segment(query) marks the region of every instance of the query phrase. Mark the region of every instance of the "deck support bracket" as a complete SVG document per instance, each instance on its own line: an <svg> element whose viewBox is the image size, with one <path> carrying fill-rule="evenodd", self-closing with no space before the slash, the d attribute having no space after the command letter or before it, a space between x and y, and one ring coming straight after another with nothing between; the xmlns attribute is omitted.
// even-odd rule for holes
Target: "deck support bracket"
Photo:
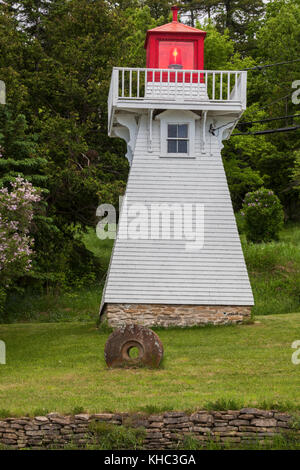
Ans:
<svg viewBox="0 0 300 470"><path fill-rule="evenodd" d="M123 139L127 144L127 150L126 157L131 165L132 160L135 147L137 134L138 126L137 120L133 114L124 113L120 113L115 116L116 121L119 125L114 127L114 131L115 135Z"/></svg>
<svg viewBox="0 0 300 470"><path fill-rule="evenodd" d="M206 127L207 111L205 111L203 112L202 121L202 136L201 153L203 154L205 153L206 135Z"/></svg>

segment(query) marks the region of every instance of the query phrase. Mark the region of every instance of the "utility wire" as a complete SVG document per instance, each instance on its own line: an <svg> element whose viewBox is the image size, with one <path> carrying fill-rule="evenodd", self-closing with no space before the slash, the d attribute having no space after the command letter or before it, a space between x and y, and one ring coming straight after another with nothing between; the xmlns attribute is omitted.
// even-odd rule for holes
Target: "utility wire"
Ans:
<svg viewBox="0 0 300 470"><path fill-rule="evenodd" d="M300 117L300 114L297 114L293 115L287 115L279 117L273 118L269 118L252 121L244 122L240 122L236 125L238 126L245 125L250 125L256 123L265 122L269 122L278 120L282 120L290 118ZM227 126L229 124L231 124L236 122L240 119L236 119L235 121L232 121L225 124L216 128L213 128L211 129L213 132ZM247 135L245 134L239 134L240 135ZM238 135L238 134L234 134L234 135Z"/></svg>
<svg viewBox="0 0 300 470"><path fill-rule="evenodd" d="M289 61L279 62L271 64L260 65L250 68L242 69L243 71L262 70L262 69L296 62L300 62L300 58ZM293 117L300 117L300 115L292 115L288 116L284 116L284 117L264 119L256 121L252 121L245 123L240 123L237 125L243 125L255 123L260 122L265 122L274 120L285 119ZM288 98L291 94L288 94L262 107L258 108L258 110L262 110L267 108L276 103ZM210 131L212 133L216 132L215 131L227 126L229 124L235 124L239 119L229 122L224 125L220 126L217 128L211 128ZM231 134L234 135L251 135L248 133L240 133L238 134ZM262 133L270 133L272 132L267 132L259 131ZM278 130L278 132L283 132L283 130ZM285 129L291 130L288 128L280 128ZM297 129L296 126L293 130ZM255 134L257 133L253 133L253 135Z"/></svg>
<svg viewBox="0 0 300 470"><path fill-rule="evenodd" d="M261 131L248 132L244 133L237 133L231 134L231 137L236 136L242 136L255 135L270 134L280 132L284 132L293 131L299 129L300 129L300 125L297 125L297 126L274 129L270 129Z"/></svg>
<svg viewBox="0 0 300 470"><path fill-rule="evenodd" d="M292 60L291 61L279 62L271 64L258 65L251 68L246 68L241 70L246 71L250 71L257 70L259 71L265 68L269 68L270 67L283 65L291 63L298 62L300 61L300 58Z"/></svg>
<svg viewBox="0 0 300 470"><path fill-rule="evenodd" d="M253 121L245 122L240 122L238 125L238 126L243 125L250 125L256 123L263 122L267 122L279 120L283 120L289 118L291 118L300 117L300 114L297 114L293 115L288 115L279 117L262 119Z"/></svg>
<svg viewBox="0 0 300 470"><path fill-rule="evenodd" d="M258 110L261 110L266 108L272 105L273 104L275 104L289 97L290 97L290 93L286 95L276 100L275 100L268 104L262 107L258 108Z"/></svg>

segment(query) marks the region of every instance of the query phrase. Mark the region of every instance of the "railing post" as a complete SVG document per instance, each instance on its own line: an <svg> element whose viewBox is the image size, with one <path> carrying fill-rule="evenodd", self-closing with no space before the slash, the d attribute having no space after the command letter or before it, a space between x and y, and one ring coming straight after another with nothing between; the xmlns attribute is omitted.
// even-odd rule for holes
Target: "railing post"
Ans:
<svg viewBox="0 0 300 470"><path fill-rule="evenodd" d="M230 72L228 72L227 75L227 100L230 100Z"/></svg>
<svg viewBox="0 0 300 470"><path fill-rule="evenodd" d="M121 91L122 89L121 94L122 98L124 98L125 86L125 71L126 70L122 69L122 83L121 88L122 86Z"/></svg>
<svg viewBox="0 0 300 470"><path fill-rule="evenodd" d="M240 89L240 93L242 109L246 109L247 97L247 71L242 71L241 74Z"/></svg>
<svg viewBox="0 0 300 470"><path fill-rule="evenodd" d="M117 102L119 97L119 70L114 68L113 71L113 84L112 95L112 99L114 106Z"/></svg>
<svg viewBox="0 0 300 470"><path fill-rule="evenodd" d="M132 95L132 69L130 69L129 74L129 96L131 99Z"/></svg>

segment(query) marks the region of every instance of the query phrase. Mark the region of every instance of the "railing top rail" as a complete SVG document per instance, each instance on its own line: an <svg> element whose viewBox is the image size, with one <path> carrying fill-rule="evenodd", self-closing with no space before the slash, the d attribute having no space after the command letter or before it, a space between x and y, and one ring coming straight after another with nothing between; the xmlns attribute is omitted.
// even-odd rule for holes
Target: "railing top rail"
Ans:
<svg viewBox="0 0 300 470"><path fill-rule="evenodd" d="M248 71L240 70L200 70L178 69L172 69L148 68L120 67L113 67L113 70L126 71L154 71L158 72L162 71L164 72L181 73L185 72L186 73L242 73L246 74L247 72Z"/></svg>

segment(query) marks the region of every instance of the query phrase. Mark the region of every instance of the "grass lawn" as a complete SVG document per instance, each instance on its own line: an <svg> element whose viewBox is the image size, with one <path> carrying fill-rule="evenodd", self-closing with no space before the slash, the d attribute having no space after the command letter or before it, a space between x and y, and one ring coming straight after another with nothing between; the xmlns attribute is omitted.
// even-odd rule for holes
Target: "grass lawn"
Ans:
<svg viewBox="0 0 300 470"><path fill-rule="evenodd" d="M158 370L137 369L133 370L108 370L104 362L103 351L108 334L97 330L94 323L73 322L61 323L0 324L0 339L6 341L7 353L7 365L0 365L0 406L2 415L18 415L27 414L34 415L54 411L66 413L82 411L92 412L109 411L143 411L154 412L166 409L183 410L215 406L231 408L246 405L300 409L300 365L292 365L291 356L294 351L291 347L292 342L300 338L300 314L293 314L261 316L258 323L247 325L181 329L157 330L166 350L162 367Z"/></svg>
<svg viewBox="0 0 300 470"><path fill-rule="evenodd" d="M244 234L241 235L243 250L247 266L255 301L255 305L252 310L253 315L265 315L279 313L286 313L300 311L300 224L287 224L281 232L279 241L259 244L247 243Z"/></svg>

